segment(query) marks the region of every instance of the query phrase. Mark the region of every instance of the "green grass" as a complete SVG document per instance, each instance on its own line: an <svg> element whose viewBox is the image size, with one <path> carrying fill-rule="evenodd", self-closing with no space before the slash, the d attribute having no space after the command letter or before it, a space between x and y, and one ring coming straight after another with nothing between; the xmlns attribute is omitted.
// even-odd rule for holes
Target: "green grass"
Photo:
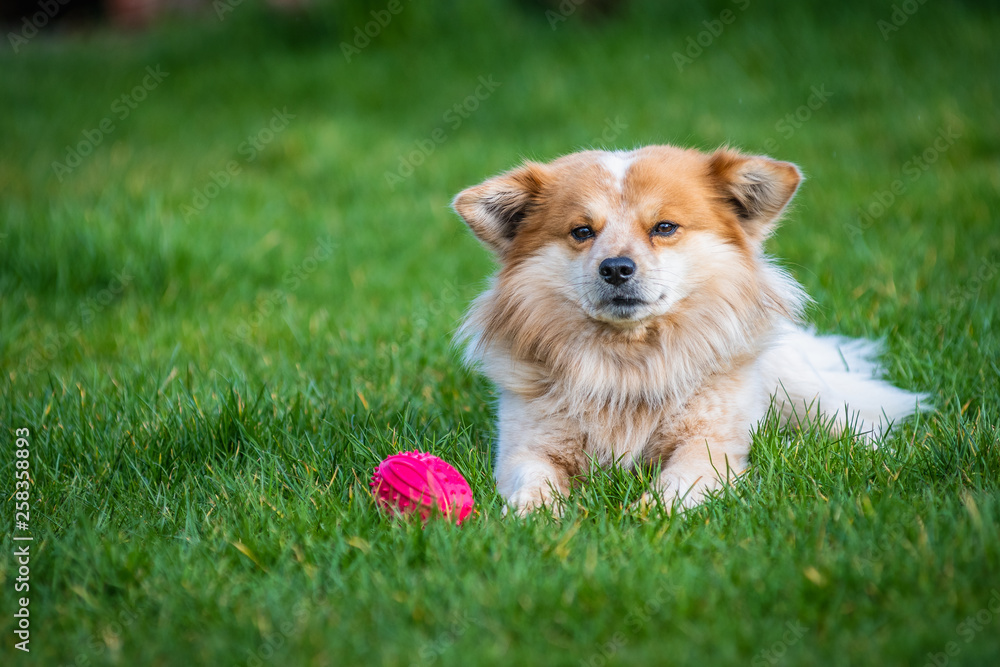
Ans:
<svg viewBox="0 0 1000 667"><path fill-rule="evenodd" d="M14 428L31 429L31 655L14 651L15 545L5 527L0 565L0 654L3 664L82 665L740 664L797 665L993 664L1000 658L1000 378L1000 164L999 13L983 4L934 1L883 40L876 21L891 18L891 3L749 4L639 6L603 21L582 9L552 31L540 2L485 10L468 3L410 4L348 64L339 47L366 19L368 8L285 17L244 2L224 18L183 19L141 36L106 33L36 37L17 54L0 48L0 393L0 486L13 521ZM756 435L751 471L737 487L682 517L628 512L644 479L614 470L573 494L566 517L502 518L491 476L492 389L462 365L449 340L462 312L491 270L490 259L447 207L452 194L527 157L546 159L589 145L614 123L624 124L610 146L671 142L707 148L727 142L797 162L809 178L771 248L817 300L809 316L820 330L885 338L887 375L903 387L932 393L940 409L904 426L878 451L814 428L784 435L771 420ZM480 515L463 528L395 522L375 511L365 483L375 462L392 452L416 447L452 460L473 484ZM116 128L60 183L51 166L107 116ZM729 7L736 19L680 72L672 56ZM440 126L446 135L407 179L390 188L385 175ZM158 64L169 75L121 120L111 106ZM476 90L481 75L501 83L456 129L444 115ZM270 122L276 108L294 116L252 160L239 146ZM944 127L960 135L924 172L905 170ZM791 136L777 124L808 101L814 85L832 93ZM230 160L240 170L199 212L185 210ZM883 214L863 226L857 219L898 178L905 187Z"/></svg>

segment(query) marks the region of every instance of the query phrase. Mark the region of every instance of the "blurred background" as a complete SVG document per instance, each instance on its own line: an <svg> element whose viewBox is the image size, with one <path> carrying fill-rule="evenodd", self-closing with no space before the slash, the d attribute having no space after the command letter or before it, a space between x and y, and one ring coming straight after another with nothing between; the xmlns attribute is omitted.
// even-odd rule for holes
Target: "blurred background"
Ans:
<svg viewBox="0 0 1000 667"><path fill-rule="evenodd" d="M49 370L113 369L141 358L143 364L301 383L302 377L276 373L275 359L291 360L302 376L367 390L396 404L433 386L413 376L450 377L456 364L449 338L467 301L480 289L491 262L447 207L454 193L526 158L546 160L577 149L668 142L707 149L727 144L797 162L808 177L793 213L772 246L821 304L810 315L821 327L862 335L909 327L942 343L950 316L996 290L994 279L980 280L998 251L993 213L998 202L998 10L990 2L655 2L640 0L508 0L489 3L289 0L20 0L2 4L5 41L0 53L0 234L1 355L15 384L39 382Z"/></svg>
<svg viewBox="0 0 1000 667"><path fill-rule="evenodd" d="M329 383L330 393L352 387L400 406L412 396L440 395L432 380L470 381L457 372L450 337L463 310L490 271L490 259L447 207L454 193L526 158L545 160L586 147L626 148L665 141L709 150L726 143L798 163L808 177L790 217L771 247L818 300L811 317L821 328L871 336L899 330L923 349L944 345L950 321L965 322L976 305L997 291L994 270L1000 124L997 117L1000 18L995 3L971 1L838 2L505 0L490 3L288 0L20 0L3 4L4 43L0 53L0 300L0 354L11 382L29 389L51 372L116 374L132 363L166 376L172 367L300 387L303 379ZM909 367L906 379L929 382L929 368Z"/></svg>

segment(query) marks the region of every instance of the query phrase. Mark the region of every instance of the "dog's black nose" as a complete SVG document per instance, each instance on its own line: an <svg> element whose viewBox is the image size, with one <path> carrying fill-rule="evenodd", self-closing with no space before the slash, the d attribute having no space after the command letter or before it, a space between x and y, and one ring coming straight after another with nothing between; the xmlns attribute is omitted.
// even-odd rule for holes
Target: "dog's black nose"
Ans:
<svg viewBox="0 0 1000 667"><path fill-rule="evenodd" d="M603 260L599 267L599 273L604 280L612 285L618 286L630 279L635 274L636 266L634 261L627 257L615 257Z"/></svg>

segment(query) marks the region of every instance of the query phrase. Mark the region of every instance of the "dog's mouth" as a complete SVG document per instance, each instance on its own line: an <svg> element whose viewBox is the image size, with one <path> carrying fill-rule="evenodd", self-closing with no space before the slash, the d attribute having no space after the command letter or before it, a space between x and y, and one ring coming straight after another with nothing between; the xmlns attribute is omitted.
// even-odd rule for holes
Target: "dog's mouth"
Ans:
<svg viewBox="0 0 1000 667"><path fill-rule="evenodd" d="M611 304L621 307L633 308L648 304L645 300L633 297L615 297L610 300Z"/></svg>
<svg viewBox="0 0 1000 667"><path fill-rule="evenodd" d="M650 316L656 306L664 297L651 300L632 296L621 295L611 297L604 300L599 308L598 319L605 321L622 323L643 320Z"/></svg>
<svg viewBox="0 0 1000 667"><path fill-rule="evenodd" d="M629 327L647 320L660 314L663 309L662 307L669 297L669 293L665 290L658 294L652 294L636 285L629 284L616 289L599 288L583 298L581 304L589 316L596 320L617 326Z"/></svg>
<svg viewBox="0 0 1000 667"><path fill-rule="evenodd" d="M630 322L639 319L643 319L648 315L652 302L640 298L620 296L621 297L614 297L605 302L605 312L613 320Z"/></svg>
<svg viewBox="0 0 1000 667"><path fill-rule="evenodd" d="M647 299L634 296L624 295L614 296L604 301L605 305L617 309L638 309L644 307L653 307L662 302L667 298L667 294L662 294L654 299Z"/></svg>

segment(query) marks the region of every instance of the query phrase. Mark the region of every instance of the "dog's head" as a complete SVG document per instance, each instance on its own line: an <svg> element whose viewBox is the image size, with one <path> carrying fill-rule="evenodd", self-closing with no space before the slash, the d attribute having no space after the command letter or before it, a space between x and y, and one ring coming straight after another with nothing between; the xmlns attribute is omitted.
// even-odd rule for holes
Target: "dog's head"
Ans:
<svg viewBox="0 0 1000 667"><path fill-rule="evenodd" d="M794 164L722 149L710 154L667 146L653 146L629 152L588 151L569 155L548 164L529 163L459 193L452 205L476 235L497 257L502 265L500 277L553 303L560 299L570 301L592 319L619 328L630 328L671 313L710 289L717 295L720 276L738 282L744 274L750 279L762 245L802 179Z"/></svg>

